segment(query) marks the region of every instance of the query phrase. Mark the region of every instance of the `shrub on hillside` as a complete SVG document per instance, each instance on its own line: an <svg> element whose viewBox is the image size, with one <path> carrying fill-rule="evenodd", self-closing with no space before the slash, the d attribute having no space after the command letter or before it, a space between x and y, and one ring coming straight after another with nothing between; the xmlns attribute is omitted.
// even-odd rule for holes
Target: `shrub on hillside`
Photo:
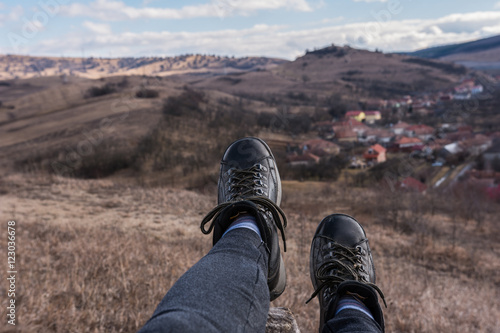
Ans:
<svg viewBox="0 0 500 333"><path fill-rule="evenodd" d="M46 149L33 151L27 158L21 159L14 163L17 169L27 173L36 173L42 171L58 176L65 177L72 177L90 179L103 178L113 174L116 172L130 167L135 157L135 148L123 146L111 141L104 141L97 145L93 146L78 146L82 149Z"/></svg>
<svg viewBox="0 0 500 333"><path fill-rule="evenodd" d="M110 83L106 83L105 85L98 87L99 86L94 86L88 89L85 95L86 98L103 96L104 95L110 94L116 92L116 89L114 85Z"/></svg>
<svg viewBox="0 0 500 333"><path fill-rule="evenodd" d="M311 100L304 92L297 92L289 91L286 96L291 99L303 102L307 102ZM307 79L303 82L307 82L308 81Z"/></svg>
<svg viewBox="0 0 500 333"><path fill-rule="evenodd" d="M290 115L290 116L286 124L286 130L287 130L294 135L297 135L309 132L311 128L312 124L312 120L309 116L305 114L300 114L302 115Z"/></svg>
<svg viewBox="0 0 500 333"><path fill-rule="evenodd" d="M197 114L201 113L200 107L200 103L204 102L205 96L203 92L200 92L189 89L185 89L185 91L179 96L171 96L167 98L164 102L162 111L163 111L164 116L177 116L193 114Z"/></svg>
<svg viewBox="0 0 500 333"><path fill-rule="evenodd" d="M133 153L132 149L128 149L118 145L110 143L104 144L104 143L94 148L94 152L88 156L82 158L81 163L74 169L74 176L81 178L102 178L111 175L118 171L128 168L132 164L133 158Z"/></svg>
<svg viewBox="0 0 500 333"><path fill-rule="evenodd" d="M155 90L151 89L143 88L139 90L135 94L137 98L156 98L159 96L159 92Z"/></svg>

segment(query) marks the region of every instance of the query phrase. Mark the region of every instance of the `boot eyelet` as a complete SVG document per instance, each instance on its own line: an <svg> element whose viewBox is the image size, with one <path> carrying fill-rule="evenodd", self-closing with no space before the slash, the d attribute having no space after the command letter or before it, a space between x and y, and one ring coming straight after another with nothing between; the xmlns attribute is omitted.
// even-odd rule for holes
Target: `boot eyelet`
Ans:
<svg viewBox="0 0 500 333"><path fill-rule="evenodd" d="M261 171L265 171L263 172L267 171L267 168L261 164L257 164L253 167L255 167L255 170L260 172Z"/></svg>

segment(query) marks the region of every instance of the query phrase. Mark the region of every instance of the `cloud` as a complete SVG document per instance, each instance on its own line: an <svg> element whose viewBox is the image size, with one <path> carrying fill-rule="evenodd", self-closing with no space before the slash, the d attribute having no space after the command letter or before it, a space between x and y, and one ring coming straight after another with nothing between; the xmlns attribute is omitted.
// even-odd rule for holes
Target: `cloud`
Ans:
<svg viewBox="0 0 500 333"><path fill-rule="evenodd" d="M5 11L2 13L0 13L0 27L4 26L6 22L14 22L19 21L24 14L24 9L21 5L17 5L17 6L11 8L9 12L6 12L7 8L5 4L2 2L0 2L0 10Z"/></svg>
<svg viewBox="0 0 500 333"><path fill-rule="evenodd" d="M97 23L88 21L84 21L86 22L83 22L83 26L92 32L97 33L95 34L105 35L110 34L112 33L111 28L109 24Z"/></svg>
<svg viewBox="0 0 500 333"><path fill-rule="evenodd" d="M146 7L141 8L131 7L120 1L106 0L97 0L88 4L75 3L62 7L62 14L69 16L82 16L102 20L112 20L117 21L141 19L184 19L202 17L217 17L233 15L248 15L259 10L274 10L282 8L305 12L313 10L305 0L213 0L209 3L190 6L185 6L179 9Z"/></svg>
<svg viewBox="0 0 500 333"><path fill-rule="evenodd" d="M355 34L362 38L354 45L365 46L370 48L377 47L389 51L393 51L412 50L432 46L482 38L491 35L491 31L497 31L500 27L500 12L474 12L476 13L454 14L448 15L437 19L417 20L409 20L381 22L371 22L363 24L360 30Z"/></svg>
<svg viewBox="0 0 500 333"><path fill-rule="evenodd" d="M21 18L24 14L24 10L22 6L20 5L14 6L8 15L8 20L13 21L17 21L21 19Z"/></svg>
<svg viewBox="0 0 500 333"><path fill-rule="evenodd" d="M85 45L86 54L97 56L134 56L175 55L189 53L198 53L243 56L265 56L292 59L303 54L306 49L326 46L332 43L373 50L377 48L386 52L401 51L410 51L438 45L468 41L491 36L500 33L500 11L448 15L437 19L390 20L386 22L378 21L344 24L332 23L327 26L306 26L302 29L292 29L288 26L259 24L246 29L230 29L210 31L203 30L190 32L151 31L136 33L110 33L109 26L88 21L84 23L88 31L78 34L74 32L64 37L65 43L61 45L60 38L29 45L30 49L24 53L49 55L68 54L80 55L82 45Z"/></svg>
<svg viewBox="0 0 500 333"><path fill-rule="evenodd" d="M436 25L444 32L455 32L470 33L481 29L486 26L494 26L498 24L500 20L500 12L475 12L477 13L456 14L452 14L439 19L436 21Z"/></svg>
<svg viewBox="0 0 500 333"><path fill-rule="evenodd" d="M495 9L500 9L500 2L497 2L494 6Z"/></svg>

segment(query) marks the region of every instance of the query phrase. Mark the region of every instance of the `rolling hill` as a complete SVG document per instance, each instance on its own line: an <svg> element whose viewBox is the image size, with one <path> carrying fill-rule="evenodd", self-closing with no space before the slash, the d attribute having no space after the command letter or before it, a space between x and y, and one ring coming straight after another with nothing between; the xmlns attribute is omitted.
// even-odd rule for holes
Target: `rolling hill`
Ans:
<svg viewBox="0 0 500 333"><path fill-rule="evenodd" d="M500 35L492 37L463 43L447 45L429 48L409 53L407 55L431 59L437 59L445 61L450 61L470 68L483 70L496 71L500 71Z"/></svg>
<svg viewBox="0 0 500 333"><path fill-rule="evenodd" d="M159 76L165 76L188 73L209 74L215 75L220 74L270 69L274 67L287 62L286 60L261 57L254 57L234 58L206 55L184 55L173 57L116 58L75 58L37 57L13 55L2 55L0 59L0 80L19 79L48 76L59 76L63 75L84 77L94 79L111 76L136 75Z"/></svg>
<svg viewBox="0 0 500 333"><path fill-rule="evenodd" d="M329 96L333 93L381 98L389 98L409 94L414 92L445 89L468 72L465 67L437 60L419 58L405 55L393 54L387 54L333 45L329 47L310 52L292 62L287 62L266 71L257 71L249 73L229 74L225 76L207 78L201 81L199 76L186 75L182 78L195 87L217 89L236 94L251 95L264 94L285 94L289 93L322 96Z"/></svg>

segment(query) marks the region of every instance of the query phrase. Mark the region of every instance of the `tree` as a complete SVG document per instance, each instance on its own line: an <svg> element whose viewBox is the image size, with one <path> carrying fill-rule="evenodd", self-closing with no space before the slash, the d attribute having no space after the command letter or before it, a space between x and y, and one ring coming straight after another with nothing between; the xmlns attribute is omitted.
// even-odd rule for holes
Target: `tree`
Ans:
<svg viewBox="0 0 500 333"><path fill-rule="evenodd" d="M302 74L302 80L305 86L310 80L310 77L308 75L304 74L303 76Z"/></svg>
<svg viewBox="0 0 500 333"><path fill-rule="evenodd" d="M344 117L346 112L347 112L347 107L342 100L342 97L338 94L333 94L327 101L327 102L329 106L328 112L332 118L339 119Z"/></svg>

